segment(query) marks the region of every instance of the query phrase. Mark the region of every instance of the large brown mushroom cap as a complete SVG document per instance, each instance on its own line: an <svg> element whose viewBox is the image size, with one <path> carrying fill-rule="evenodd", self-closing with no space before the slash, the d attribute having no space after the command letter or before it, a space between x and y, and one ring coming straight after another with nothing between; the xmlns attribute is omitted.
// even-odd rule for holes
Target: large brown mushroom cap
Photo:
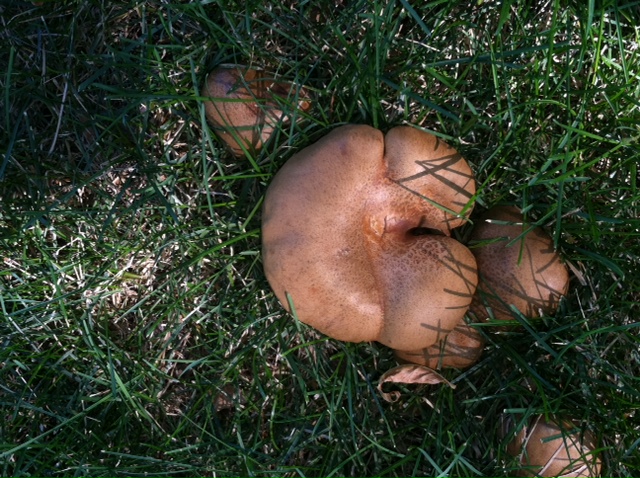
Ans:
<svg viewBox="0 0 640 478"><path fill-rule="evenodd" d="M282 108L285 103L294 104L299 110L307 110L310 106L309 97L305 90L290 83L273 81L265 72L238 66L219 66L210 72L200 94L211 99L204 102L206 118L218 135L235 155L242 156L245 149L251 152L259 150L272 134L278 122L286 120Z"/></svg>
<svg viewBox="0 0 640 478"><path fill-rule="evenodd" d="M524 222L521 212L516 207L493 207L479 218L470 238L472 242L479 243L472 250L476 258L480 279L471 310L479 321L491 317L500 320L514 320L514 315L509 306L513 305L528 318L536 318L543 314L549 315L554 313L562 296L566 295L569 283L569 275L567 269L554 249L551 237L539 227L534 227Z"/></svg>
<svg viewBox="0 0 640 478"><path fill-rule="evenodd" d="M290 301L299 319L335 339L356 342L376 340L394 349L415 350L432 345L445 336L460 322L470 303L477 282L475 260L467 248L449 237L451 227L463 223L470 210L466 206L476 189L470 167L453 149L427 134L409 127L393 128L385 137L379 130L366 126L347 125L340 127L292 157L276 175L266 195L263 213L263 256L266 276L280 302L288 309ZM423 233L431 230L441 231L439 235ZM435 197L442 205L434 205Z"/></svg>
<svg viewBox="0 0 640 478"><path fill-rule="evenodd" d="M562 421L561 425L537 416L528 427L524 427L507 446L507 452L513 456L519 457L519 462L522 467L518 472L518 476L533 477L582 477L587 478L600 476L601 460L594 452L596 445L594 436L589 432L574 431L575 427L570 421Z"/></svg>

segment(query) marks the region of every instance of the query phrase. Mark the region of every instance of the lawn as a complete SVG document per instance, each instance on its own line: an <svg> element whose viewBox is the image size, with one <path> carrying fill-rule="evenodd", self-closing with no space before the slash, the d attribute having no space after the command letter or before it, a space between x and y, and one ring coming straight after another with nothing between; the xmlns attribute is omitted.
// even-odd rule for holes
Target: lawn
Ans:
<svg viewBox="0 0 640 478"><path fill-rule="evenodd" d="M604 476L640 476L640 90L640 2L604 1L475 2L386 0L275 1L60 0L0 2L0 324L0 476L510 476L517 467L501 433L502 417L564 416L597 436ZM480 360L468 369L442 372L455 388L440 385L400 386L397 402L386 402L377 389L378 378L397 363L389 349L377 343L343 343L328 338L292 318L276 300L264 276L261 255L261 209L267 185L288 158L343 123L363 123L385 130L397 124L412 124L437 134L466 157L478 181L477 212L502 202L519 206L532 222L545 228L571 272L570 290L556 314L499 332L490 324L479 328L488 341ZM297 123L283 124L260 152L238 158L229 153L206 122L200 90L209 70L223 63L251 65L308 88L313 104Z"/></svg>

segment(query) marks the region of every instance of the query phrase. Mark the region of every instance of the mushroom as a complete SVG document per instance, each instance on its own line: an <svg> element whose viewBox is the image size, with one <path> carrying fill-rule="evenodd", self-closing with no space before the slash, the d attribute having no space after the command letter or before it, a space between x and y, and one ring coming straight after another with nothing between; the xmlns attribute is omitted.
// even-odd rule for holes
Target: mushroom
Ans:
<svg viewBox="0 0 640 478"><path fill-rule="evenodd" d="M206 117L218 135L235 155L240 156L246 151L253 152L259 150L271 136L278 122L285 121L284 106L289 103L304 111L310 108L310 101L306 90L289 83L276 81L264 72L245 67L222 65L210 72L200 94L211 99L204 102Z"/></svg>
<svg viewBox="0 0 640 478"><path fill-rule="evenodd" d="M337 128L287 161L274 178L266 194L263 212L263 258L265 274L279 301L301 321L335 339L352 342L377 341L396 350L413 351L429 347L444 338L463 320L478 282L474 256L465 246L450 237L451 229L464 224L471 210L470 201L475 191L475 182L468 164L455 150L434 136L409 126L394 127L385 135L379 130L363 125L345 125Z"/></svg>
<svg viewBox="0 0 640 478"><path fill-rule="evenodd" d="M450 368L464 369L472 365L477 362L482 352L485 342L484 338L477 329L462 321L445 338L430 346L419 350L406 351L396 350L395 355L400 362L408 362L423 365L435 370Z"/></svg>
<svg viewBox="0 0 640 478"><path fill-rule="evenodd" d="M510 306L514 306L526 317L533 318L554 313L562 296L566 295L569 283L569 275L567 269L554 249L551 237L541 228L525 223L522 213L515 207L504 206L491 208L480 217L470 237L470 243L476 243L476 247L470 246L476 259L480 280L471 308L471 313L478 321L490 318L501 320L515 320Z"/></svg>
<svg viewBox="0 0 640 478"><path fill-rule="evenodd" d="M601 466L601 460L595 452L596 446L596 441L593 435L587 431L582 432L569 420L559 420L558 423L546 420L542 415L532 419L530 426L526 426L507 444L507 451L511 456L518 457L521 468L517 472L518 476L533 477L599 477Z"/></svg>

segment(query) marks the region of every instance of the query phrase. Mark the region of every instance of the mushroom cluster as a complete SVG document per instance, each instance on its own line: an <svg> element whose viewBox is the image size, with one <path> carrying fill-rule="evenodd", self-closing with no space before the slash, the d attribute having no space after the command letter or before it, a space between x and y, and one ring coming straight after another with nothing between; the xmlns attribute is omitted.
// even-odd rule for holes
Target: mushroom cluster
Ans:
<svg viewBox="0 0 640 478"><path fill-rule="evenodd" d="M300 320L334 339L353 342L377 341L393 349L398 360L433 368L466 368L477 361L485 344L482 334L463 319L471 307L474 320L513 318L512 307L531 318L553 312L568 285L568 273L553 248L551 238L539 228L527 225L516 208L493 208L480 217L472 237L477 247L470 249L452 237L452 230L466 223L473 209L475 182L470 166L456 150L435 136L410 126L393 127L386 134L366 125L344 125L292 156L275 176L266 193L263 214L263 263L266 276L280 303Z"/></svg>
<svg viewBox="0 0 640 478"><path fill-rule="evenodd" d="M471 168L456 150L435 136L412 126L397 126L385 133L366 125L346 125L338 128L290 158L275 176L265 195L262 220L263 260L265 274L279 302L298 319L334 339L353 342L377 341L391 348L400 364L382 375L378 387L384 399L394 401L400 393L383 391L384 383L450 384L436 369L469 367L479 359L486 341L473 322L496 321L506 323L520 317L531 319L553 314L569 287L569 273L555 250L552 238L541 228L526 221L521 211L512 206L496 206L476 217L467 246L452 237L453 230L470 221L477 189ZM209 74L202 89L206 116L217 135L236 157L256 152L269 140L276 127L310 108L311 102L305 88L271 78L265 72L246 67L221 65ZM570 420L549 421L539 416L517 433L510 421L508 453L518 459L520 476L551 476L598 477L602 465L595 451L595 439L590 433L578 433Z"/></svg>
<svg viewBox="0 0 640 478"><path fill-rule="evenodd" d="M376 340L394 349L398 360L436 368L465 368L476 362L485 344L481 333L462 319L468 311L472 321L513 320L515 310L530 318L553 313L568 287L568 271L553 248L553 241L541 228L528 225L516 207L494 207L478 218L471 236L472 251L450 237L453 229L464 224L472 213L475 182L469 165L456 151L433 135L409 126L395 127L385 134L369 126L351 125L340 127L291 158L273 180L265 199L263 222L264 265L266 276L284 308L295 310L299 319L336 339L355 342ZM307 111L312 103L305 88L276 79L262 71L235 65L221 65L209 73L202 89L207 120L235 156L258 151L271 136L278 123L290 119L286 111Z"/></svg>

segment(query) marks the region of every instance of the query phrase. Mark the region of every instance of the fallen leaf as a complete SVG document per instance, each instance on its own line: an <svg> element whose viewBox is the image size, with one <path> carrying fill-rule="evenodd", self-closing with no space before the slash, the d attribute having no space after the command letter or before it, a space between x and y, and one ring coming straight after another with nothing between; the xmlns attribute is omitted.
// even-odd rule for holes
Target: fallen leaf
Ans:
<svg viewBox="0 0 640 478"><path fill-rule="evenodd" d="M452 384L441 375L432 369L425 366L413 364L404 364L395 367L385 372L379 380L378 389L385 401L392 402L397 401L401 395L400 391L383 392L383 385L389 383L420 384L434 385L444 383L453 389L456 386Z"/></svg>

